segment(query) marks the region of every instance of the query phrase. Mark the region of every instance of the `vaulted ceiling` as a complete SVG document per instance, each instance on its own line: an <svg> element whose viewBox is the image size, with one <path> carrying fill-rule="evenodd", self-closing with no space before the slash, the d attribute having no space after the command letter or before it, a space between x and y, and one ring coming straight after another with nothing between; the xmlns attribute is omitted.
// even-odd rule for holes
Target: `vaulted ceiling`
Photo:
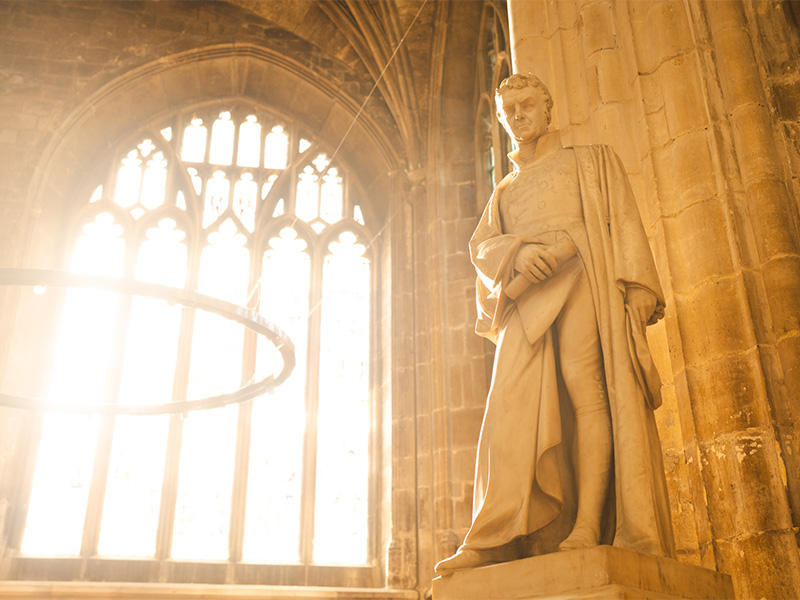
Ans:
<svg viewBox="0 0 800 600"><path fill-rule="evenodd" d="M368 111L380 110L378 104L384 103L401 138L409 164L419 163L421 150L419 135L425 128L428 106L419 100L428 96L431 86L432 64L442 58L433 52L437 14L442 12L436 0L335 0L328 2L285 0L252 1L248 0L227 0L227 4L233 5L266 22L272 23L284 33L273 30L272 35L293 34L319 49L329 62L319 67L347 68L362 85L359 101L364 102L369 94L373 96L363 109Z"/></svg>

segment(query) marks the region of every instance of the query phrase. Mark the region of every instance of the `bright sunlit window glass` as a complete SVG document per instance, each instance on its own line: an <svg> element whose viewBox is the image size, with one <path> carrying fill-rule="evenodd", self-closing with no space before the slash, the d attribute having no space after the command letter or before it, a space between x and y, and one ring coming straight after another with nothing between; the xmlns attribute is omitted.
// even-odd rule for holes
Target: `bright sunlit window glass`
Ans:
<svg viewBox="0 0 800 600"><path fill-rule="evenodd" d="M182 160L188 162L203 162L205 155L207 129L200 118L193 118L190 125L186 127L184 134L181 153Z"/></svg>
<svg viewBox="0 0 800 600"><path fill-rule="evenodd" d="M93 467L99 417L52 413L46 416L38 456L25 533L21 550L26 554L71 555L79 553ZM90 290L70 290L66 295L50 397L53 401L68 404L101 403L104 397L109 355L118 302L116 294ZM101 213L91 222L84 225L75 245L70 267L77 272L98 275L119 275L122 269L125 247L122 228L110 213Z"/></svg>
<svg viewBox="0 0 800 600"><path fill-rule="evenodd" d="M134 556L154 556L168 428L168 416L137 417L124 415L115 420L111 455L98 549L99 555Z"/></svg>
<svg viewBox="0 0 800 600"><path fill-rule="evenodd" d="M98 549L100 555L154 556L169 421L167 415L154 416L124 416L116 418ZM153 404L170 402L177 359L180 318L180 308L152 298L133 297L120 393L120 402L124 404ZM165 218L146 231L146 237L139 248L136 275L137 279L177 287L184 287L187 270L187 249L184 242L186 236L173 219Z"/></svg>
<svg viewBox="0 0 800 600"><path fill-rule="evenodd" d="M282 126L275 126L267 136L265 141L264 166L269 169L285 169L287 164L288 152L288 136L285 134Z"/></svg>
<svg viewBox="0 0 800 600"><path fill-rule="evenodd" d="M370 275L369 261L364 257L365 249L352 232L344 232L329 247L330 253L323 262L322 317L318 431L314 562L363 564L367 558L369 444L369 299L362 291L368 288Z"/></svg>
<svg viewBox="0 0 800 600"><path fill-rule="evenodd" d="M74 415L45 417L42 436L45 441L40 446L25 532L21 549L24 554L37 555L77 555L81 547L82 534L91 478L99 418Z"/></svg>
<svg viewBox="0 0 800 600"><path fill-rule="evenodd" d="M234 213L239 219L242 224L251 232L254 228L258 187L253 178L252 174L248 172L242 174L240 179L234 184L234 192L233 205Z"/></svg>
<svg viewBox="0 0 800 600"><path fill-rule="evenodd" d="M236 426L236 406L191 413L185 420L172 551L173 559L225 559L228 554L228 528L230 517ZM189 381L189 398L198 398L234 391L241 385L243 327L204 311L196 313L192 350L192 360ZM249 270L249 254L245 246L246 238L228 218L215 233L208 235L209 243L201 253L199 292L240 305L245 304Z"/></svg>
<svg viewBox="0 0 800 600"><path fill-rule="evenodd" d="M234 142L235 126L231 119L231 112L225 111L219 114L219 118L212 124L212 135L209 158L210 163L218 165L230 165L232 161Z"/></svg>
<svg viewBox="0 0 800 600"><path fill-rule="evenodd" d="M192 186L196 195L200 196L202 188L202 180L199 176L197 169L190 167L186 169L187 173L191 180Z"/></svg>
<svg viewBox="0 0 800 600"><path fill-rule="evenodd" d="M166 182L166 169L167 163L162 152L156 152L146 163L147 167L144 174L142 188L142 197L141 202L144 207L148 209L152 209L162 205L164 201Z"/></svg>
<svg viewBox="0 0 800 600"><path fill-rule="evenodd" d="M297 216L307 222L313 220L318 216L319 212L318 204L319 200L319 177L311 166L306 166L303 171L299 176L299 181L297 185L296 208L296 212Z"/></svg>
<svg viewBox="0 0 800 600"><path fill-rule="evenodd" d="M261 126L257 121L256 115L249 115L239 128L239 137L237 155L237 165L244 167L257 167L259 164L259 155L261 143Z"/></svg>
<svg viewBox="0 0 800 600"><path fill-rule="evenodd" d="M320 215L322 219L328 223L335 223L342 217L343 201L342 179L338 174L337 168L330 168L322 178L323 182L321 189L321 206Z"/></svg>
<svg viewBox="0 0 800 600"><path fill-rule="evenodd" d="M356 205L355 207L354 205L354 213L353 217L354 221L360 224L361 225L365 225L365 223L363 215L360 206Z"/></svg>
<svg viewBox="0 0 800 600"><path fill-rule="evenodd" d="M298 364L290 378L272 392L243 404L173 415L100 417L51 414L44 418L21 552L31 556L128 557L164 561L241 561L252 564L367 565L370 561L370 483L371 422L369 348L371 315L369 237L358 199L348 195L354 188L344 169L292 123L250 107L228 109L217 104L148 125L135 142L117 149L105 180L88 184L87 201L71 239L69 269L190 289L243 306L252 307L291 336ZM281 369L281 356L272 344L219 315L154 298L79 290L65 292L51 379L52 401L81 404L106 402L140 406L195 399L231 392Z"/></svg>
<svg viewBox="0 0 800 600"><path fill-rule="evenodd" d="M206 186L205 205L203 216L203 227L207 227L213 223L224 213L227 208L230 189L230 181L227 179L224 171L217 170L207 182Z"/></svg>
<svg viewBox="0 0 800 600"><path fill-rule="evenodd" d="M103 186L99 184L95 190L92 195L89 201L90 203L94 203L98 201L102 198L103 192Z"/></svg>
<svg viewBox="0 0 800 600"><path fill-rule="evenodd" d="M305 389L311 264L306 241L299 238L293 229L284 228L278 236L269 240L269 250L263 255L262 280L284 282L284 286L262 286L260 313L282 324L295 344L297 366L288 380L271 394L254 403L251 430L251 445L243 558L248 562L297 562L299 558L303 434L305 427ZM257 351L257 372L262 373L274 372L280 362L280 354L271 346L261 341Z"/></svg>
<svg viewBox="0 0 800 600"><path fill-rule="evenodd" d="M142 160L136 150L131 150L126 157L122 161L122 166L118 173L116 189L115 200L118 205L124 207L129 207L136 203L138 199L142 169Z"/></svg>

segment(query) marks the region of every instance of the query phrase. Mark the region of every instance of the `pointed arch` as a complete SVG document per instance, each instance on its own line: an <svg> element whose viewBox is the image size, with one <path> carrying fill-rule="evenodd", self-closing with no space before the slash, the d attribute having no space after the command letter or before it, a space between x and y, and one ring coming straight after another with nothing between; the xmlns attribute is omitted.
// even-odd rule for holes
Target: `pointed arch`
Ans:
<svg viewBox="0 0 800 600"><path fill-rule="evenodd" d="M358 394L349 391L332 401L356 399L367 436L350 435L360 440L358 464L350 467L352 477L371 477L379 470L370 463L378 445L371 437L376 377L368 347L375 342L375 254L369 229L357 220L352 208L357 203L373 216L386 214L386 172L398 164L390 143L370 119L357 123L336 158L315 156L340 143L336 136L347 129L356 104L300 68L262 50L228 47L196 52L141 69L100 91L67 121L42 162L45 172L37 193L44 218L34 234L34 245L59 230L62 250L74 243L75 229L54 227L64 216L75 215L75 228L105 211L126 226L119 228L127 244L124 264L128 276L133 276L148 232L171 220L162 230L185 229L187 287L225 296L227 291L206 289L208 276L204 270L216 244L234 249L228 254L216 256L214 277L247 284L232 299L243 304L253 299L250 289L273 290L272 301L294 299L286 309L303 309L291 318L308 320L297 331L307 362L299 372L294 405L302 407L294 431L301 437L296 508L299 514L297 557L271 555L267 549L248 544L244 529L248 487L255 489L248 464L262 464L270 449L261 448L262 456L246 458L264 430L278 436L289 429L284 418L245 407L238 417L219 415L209 428L228 426L228 454L237 458L234 473L217 478L230 493L220 501L233 507L219 522L220 533L212 558L254 564L233 567L237 582L287 581L311 585L339 579L367 586L379 585L375 484L365 481L361 487L369 496L359 496L362 529L374 528L362 547L346 559L352 564L338 572L331 566L343 555L334 549L342 516L335 509L325 514L314 500L315 487L326 490L327 499L335 504L339 494L329 466L314 473L319 454L349 456L348 440L331 434L330 401L330 371L320 360L358 355L341 369L352 371ZM154 558L165 562L169 581L184 581L194 561L209 557L194 555L196 539L189 534L191 488L183 489L183 473L192 471L206 477L214 474L188 465L186 457L208 445L209 431L161 419L158 445L167 447L164 472L180 473L176 483L164 476L155 531L143 547L154 548ZM292 145L280 188L261 194L262 181L273 168L241 166L234 155L229 166L209 162L207 149L203 159L184 160L180 146L188 124L197 114L207 121L209 145L214 143L212 121L225 115L236 133L250 113L266 124L270 114L286 126ZM252 340L235 350L232 333L216 330L198 316L175 318L166 344L178 346L172 399L197 395L186 381L194 373L195 339L205 338L245 358L218 366L234 375L256 370L260 354ZM120 200L115 184L126 157L141 162L157 150L166 156L166 199L163 206L149 205L138 190ZM329 176L341 195L341 217L329 218L320 213L303 221L292 202L298 182L297 167L311 163L318 178ZM324 320L354 299L334 288L330 307L324 279L338 263L341 278L354 273L361 290L352 320L361 329L353 335L353 348L339 349ZM114 423L106 423L108 432L98 438L87 514L102 513L106 496L125 497L114 485L114 462L128 460L115 454ZM272 211L245 222L230 211L234 184L244 172L257 172L259 206L266 203L272 193L289 190L284 216L272 220ZM305 261L308 282L301 285L274 279L282 274L294 275L279 255L268 257L272 233L280 237L286 226L272 232L268 225L282 222L306 240L298 251ZM104 544L104 517L87 518L78 560L70 567L90 578L103 576L89 557L115 550ZM208 182L217 170L229 182L230 192L213 219L203 220ZM124 316L109 316L118 331L134 320L143 331L148 315L127 303ZM112 358L124 380L125 337L131 338L137 327L129 326ZM294 575L273 577L269 563L294 563L303 566ZM225 72L212 101L201 80ZM317 407L322 394L327 398L326 420L318 423ZM286 292L305 284L309 289L302 299ZM305 155L297 146L301 135L312 142ZM93 203L88 200L99 182L105 189ZM327 540L315 537L315 521L319 532L328 523ZM335 343L320 349L323 332ZM200 371L209 372L215 357L201 364ZM215 581L211 568L202 575L207 582ZM273 271L263 283L268 258ZM329 268L328 256L343 259ZM263 148L267 133L262 129L259 145ZM33 570L31 557L22 560ZM53 267L63 267L53 256Z"/></svg>

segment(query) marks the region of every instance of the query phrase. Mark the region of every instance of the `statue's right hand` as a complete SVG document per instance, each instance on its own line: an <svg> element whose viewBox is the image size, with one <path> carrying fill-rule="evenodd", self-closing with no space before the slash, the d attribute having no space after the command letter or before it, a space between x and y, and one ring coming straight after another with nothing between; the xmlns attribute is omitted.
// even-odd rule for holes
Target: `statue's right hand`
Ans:
<svg viewBox="0 0 800 600"><path fill-rule="evenodd" d="M553 274L557 266L557 262L553 254L546 250L544 246L537 244L526 244L519 249L516 254L514 260L514 268L526 277L533 282L539 282L544 280Z"/></svg>

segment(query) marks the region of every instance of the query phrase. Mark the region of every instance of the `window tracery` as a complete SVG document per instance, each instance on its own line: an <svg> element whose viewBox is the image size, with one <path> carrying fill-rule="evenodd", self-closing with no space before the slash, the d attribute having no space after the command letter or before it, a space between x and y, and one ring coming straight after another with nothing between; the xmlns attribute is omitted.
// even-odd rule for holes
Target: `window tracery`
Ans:
<svg viewBox="0 0 800 600"><path fill-rule="evenodd" d="M297 367L290 378L270 395L239 405L168 417L46 416L22 545L23 555L105 556L300 565L367 565L374 559L370 486L372 440L370 386L372 251L357 191L345 167L295 124L264 111L234 103L181 113L130 139L80 212L67 269L126 277L191 289L255 309L287 331L296 346ZM120 298L105 292L71 291L66 296L50 396L55 401L160 403L232 391L274 369L281 355L235 325L205 311L183 309L148 298Z"/></svg>

